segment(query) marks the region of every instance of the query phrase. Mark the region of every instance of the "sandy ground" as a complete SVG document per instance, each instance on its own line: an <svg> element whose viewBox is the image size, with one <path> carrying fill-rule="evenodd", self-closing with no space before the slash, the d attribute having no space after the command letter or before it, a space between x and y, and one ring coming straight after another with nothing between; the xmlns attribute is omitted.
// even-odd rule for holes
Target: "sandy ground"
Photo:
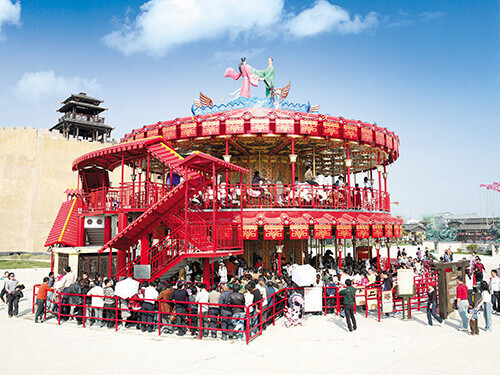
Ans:
<svg viewBox="0 0 500 375"><path fill-rule="evenodd" d="M167 372L183 369L214 373L235 372L239 374L273 373L280 374L299 374L356 371L366 374L492 374L500 365L497 335L500 329L500 316L493 316L493 334L483 331L484 321L480 316L480 335L471 337L465 333L457 331L459 320L454 318L448 319L442 327L427 325L425 311L415 313L411 321L403 321L397 318L387 318L378 323L374 316L366 318L362 314L357 314L358 330L352 333L347 331L345 320L334 316L308 316L304 326L287 329L280 320L248 346L243 343L208 339L199 340L188 337L180 338L168 335L160 337L156 334L141 333L135 329L117 332L113 330L93 328L82 328L71 322L58 326L53 318L35 326L31 312L31 285L46 275L48 269L15 270L17 278L28 286L25 297L20 304L20 317L8 319L5 306L0 307L0 345L3 349L2 369L4 373L26 374L34 372L44 374L63 372L67 374L135 374ZM498 265L496 260L486 259L487 268Z"/></svg>

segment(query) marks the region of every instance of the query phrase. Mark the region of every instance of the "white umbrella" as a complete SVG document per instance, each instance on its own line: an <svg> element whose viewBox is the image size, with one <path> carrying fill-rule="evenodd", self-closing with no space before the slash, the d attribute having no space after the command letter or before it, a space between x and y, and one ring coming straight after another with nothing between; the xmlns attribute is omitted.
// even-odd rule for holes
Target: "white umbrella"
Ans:
<svg viewBox="0 0 500 375"><path fill-rule="evenodd" d="M115 287L115 295L121 298L125 299L130 298L135 295L138 291L139 286L139 282L131 278L127 278L118 282L117 283Z"/></svg>
<svg viewBox="0 0 500 375"><path fill-rule="evenodd" d="M292 272L292 280L299 286L310 286L315 284L316 278L316 271L311 265L307 264L308 265L301 265L296 267Z"/></svg>

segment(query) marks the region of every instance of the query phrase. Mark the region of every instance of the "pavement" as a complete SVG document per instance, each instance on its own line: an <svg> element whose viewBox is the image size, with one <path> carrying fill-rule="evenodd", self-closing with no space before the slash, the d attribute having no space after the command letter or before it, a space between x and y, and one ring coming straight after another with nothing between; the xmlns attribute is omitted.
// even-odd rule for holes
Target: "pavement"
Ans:
<svg viewBox="0 0 500 375"><path fill-rule="evenodd" d="M161 371L177 374L176 370L215 374L234 372L240 374L300 374L355 371L364 374L493 374L500 365L497 336L500 331L500 315L493 315L493 333L484 332L484 318L479 317L480 335L472 336L458 331L459 319L448 318L442 326L428 326L425 311L413 313L413 317L409 322L393 317L377 322L375 314L367 318L357 313L358 330L349 333L344 319L331 315L326 316L308 315L304 326L285 328L281 319L248 346L243 342L236 342L166 335L161 337L156 333L143 333L134 329L115 332L106 328L83 328L70 321L58 327L56 320L51 318L42 324L34 324L31 312L31 285L47 275L48 269L16 270L16 277L28 287L20 306L20 318L8 318L5 306L0 306L0 346L3 350L1 367L4 373L19 374L37 373L44 374L63 372L67 374L155 374Z"/></svg>

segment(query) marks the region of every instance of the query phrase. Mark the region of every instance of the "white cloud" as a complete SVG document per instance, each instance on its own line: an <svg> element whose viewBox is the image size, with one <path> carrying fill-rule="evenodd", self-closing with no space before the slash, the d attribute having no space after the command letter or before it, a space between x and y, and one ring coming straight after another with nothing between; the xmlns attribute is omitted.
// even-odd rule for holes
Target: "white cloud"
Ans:
<svg viewBox="0 0 500 375"><path fill-rule="evenodd" d="M91 80L79 77L72 77L56 76L54 71L40 71L38 72L26 72L17 83L14 89L16 96L21 100L27 99L30 100L37 100L55 96L64 97L72 93L77 93L81 91L94 92L100 92L102 88L95 78Z"/></svg>
<svg viewBox="0 0 500 375"><path fill-rule="evenodd" d="M21 6L19 1L12 2L11 0L0 0L0 40L2 37L2 28L3 24L7 24L18 25L20 24Z"/></svg>
<svg viewBox="0 0 500 375"><path fill-rule="evenodd" d="M353 33L358 34L368 29L375 28L379 23L379 15L374 12L368 13L364 19L361 15L357 14L352 18L347 10L332 4L325 0L319 0L314 3L313 7L306 9L288 21L284 26L287 32L296 37L301 37L312 36L317 34L331 31L335 31L344 34Z"/></svg>
<svg viewBox="0 0 500 375"><path fill-rule="evenodd" d="M227 63L233 61L239 62L241 57L246 57L250 60L255 57L261 55L265 48L252 48L247 50L231 51L218 51L213 54L212 60L216 62L222 62Z"/></svg>
<svg viewBox="0 0 500 375"><path fill-rule="evenodd" d="M131 23L127 18L119 29L103 37L105 44L122 52L127 55L144 52L150 55L161 56L178 46L182 44L225 37L234 38L242 33L256 35L266 34L273 31L271 27L279 22L283 12L284 0L202 0L151 0L141 6L139 15Z"/></svg>

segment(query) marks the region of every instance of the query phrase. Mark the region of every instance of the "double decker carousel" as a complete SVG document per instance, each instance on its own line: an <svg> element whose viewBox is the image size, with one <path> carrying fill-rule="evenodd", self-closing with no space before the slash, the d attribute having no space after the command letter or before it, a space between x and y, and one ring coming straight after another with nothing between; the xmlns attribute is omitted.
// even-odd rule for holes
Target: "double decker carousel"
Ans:
<svg viewBox="0 0 500 375"><path fill-rule="evenodd" d="M186 157L199 151L250 170L241 182L237 173L227 172L219 177L214 185L206 186L190 200L201 212L211 213L215 207L219 220L242 224L243 256L249 267L261 265L269 269L287 262L300 264L310 261L312 254L324 255L327 245L334 245L336 258L341 264L348 242L354 246L354 256L358 258L371 258L377 256L382 243L389 247L394 238L402 235L402 221L390 215L390 196L387 190L387 166L396 161L399 155L399 138L393 132L374 124L318 113L318 106L251 97L237 99L225 105L193 106L193 116L176 119L142 127L125 136L123 142L159 136L182 156ZM156 162L159 178L165 180L169 173Z"/></svg>

